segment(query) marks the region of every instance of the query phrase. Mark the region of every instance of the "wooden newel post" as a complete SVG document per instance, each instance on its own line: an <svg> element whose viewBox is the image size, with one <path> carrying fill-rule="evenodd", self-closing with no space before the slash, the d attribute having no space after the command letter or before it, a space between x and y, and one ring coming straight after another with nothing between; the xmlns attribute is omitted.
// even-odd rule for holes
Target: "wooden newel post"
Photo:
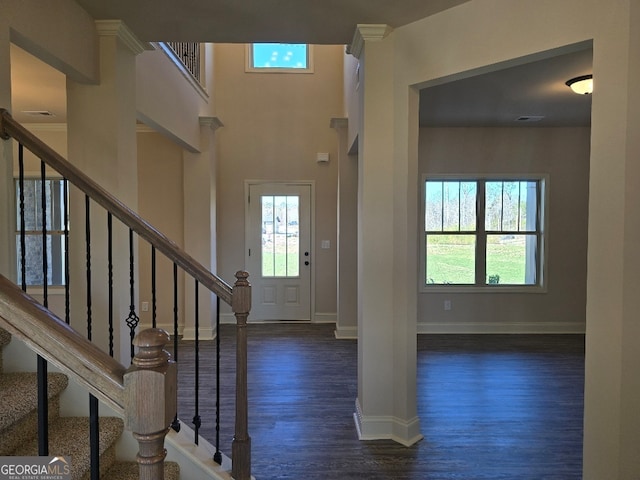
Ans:
<svg viewBox="0 0 640 480"><path fill-rule="evenodd" d="M164 446L164 439L175 416L177 409L177 368L169 353L163 348L170 340L169 334L161 329L145 329L134 338L134 344L139 349L133 359L133 363L124 375L125 397L125 427L133 432L133 436L139 442L139 452L137 456L140 480L164 480L164 460L166 453Z"/></svg>
<svg viewBox="0 0 640 480"><path fill-rule="evenodd" d="M236 356L236 404L235 433L232 445L232 475L235 480L249 480L251 476L251 440L248 433L248 400L247 377L247 320L251 305L251 287L248 281L249 273L239 270L236 274L236 281L233 288L232 309L236 317L237 331Z"/></svg>

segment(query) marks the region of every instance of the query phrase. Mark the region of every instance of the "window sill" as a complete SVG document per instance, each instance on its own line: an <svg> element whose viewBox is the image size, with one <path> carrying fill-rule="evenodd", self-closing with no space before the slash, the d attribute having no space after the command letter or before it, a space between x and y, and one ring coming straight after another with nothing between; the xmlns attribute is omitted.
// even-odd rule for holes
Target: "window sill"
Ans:
<svg viewBox="0 0 640 480"><path fill-rule="evenodd" d="M419 291L421 293L433 294L450 293L458 293L503 294L543 294L548 292L546 286L481 286L442 285L430 285L428 286L422 286Z"/></svg>
<svg viewBox="0 0 640 480"><path fill-rule="evenodd" d="M65 287L57 285L55 286L48 286L47 291L48 295L65 295ZM44 286L27 286L27 293L30 295L44 295Z"/></svg>

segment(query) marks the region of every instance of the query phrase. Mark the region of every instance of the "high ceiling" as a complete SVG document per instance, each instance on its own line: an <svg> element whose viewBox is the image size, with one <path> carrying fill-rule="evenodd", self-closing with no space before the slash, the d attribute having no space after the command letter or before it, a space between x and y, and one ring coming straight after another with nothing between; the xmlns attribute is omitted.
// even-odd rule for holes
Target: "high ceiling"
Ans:
<svg viewBox="0 0 640 480"><path fill-rule="evenodd" d="M100 19L122 19L142 41L189 41L240 42L263 41L338 44L350 44L357 24L368 23L383 23L397 27L460 4L469 0L179 0L75 0L94 17ZM588 45L535 61L520 61L518 66L488 68L489 73L484 72L420 90L420 121L423 126L585 126L590 124L591 98L573 94L564 83L570 78L590 73L592 52ZM12 47L12 89L14 118L23 123L64 123L66 119L65 79L63 75L16 47ZM51 111L55 116L22 113L26 111Z"/></svg>

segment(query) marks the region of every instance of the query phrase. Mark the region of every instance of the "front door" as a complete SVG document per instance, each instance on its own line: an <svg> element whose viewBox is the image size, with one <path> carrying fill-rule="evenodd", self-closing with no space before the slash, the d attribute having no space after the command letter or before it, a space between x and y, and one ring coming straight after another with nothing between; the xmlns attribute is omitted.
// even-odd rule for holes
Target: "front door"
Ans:
<svg viewBox="0 0 640 480"><path fill-rule="evenodd" d="M311 320L311 253L310 246L311 214L311 184L267 183L249 185L246 232L246 265L252 287L252 307L250 320Z"/></svg>

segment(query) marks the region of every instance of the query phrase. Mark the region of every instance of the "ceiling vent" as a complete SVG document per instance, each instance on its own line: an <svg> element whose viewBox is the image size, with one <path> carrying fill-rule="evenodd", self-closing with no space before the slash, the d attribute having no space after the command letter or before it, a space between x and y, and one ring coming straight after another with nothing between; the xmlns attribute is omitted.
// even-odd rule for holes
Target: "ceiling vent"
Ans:
<svg viewBox="0 0 640 480"><path fill-rule="evenodd" d="M538 115L523 115L516 118L517 123L518 122L525 123L542 121L541 120L545 117L544 116Z"/></svg>

